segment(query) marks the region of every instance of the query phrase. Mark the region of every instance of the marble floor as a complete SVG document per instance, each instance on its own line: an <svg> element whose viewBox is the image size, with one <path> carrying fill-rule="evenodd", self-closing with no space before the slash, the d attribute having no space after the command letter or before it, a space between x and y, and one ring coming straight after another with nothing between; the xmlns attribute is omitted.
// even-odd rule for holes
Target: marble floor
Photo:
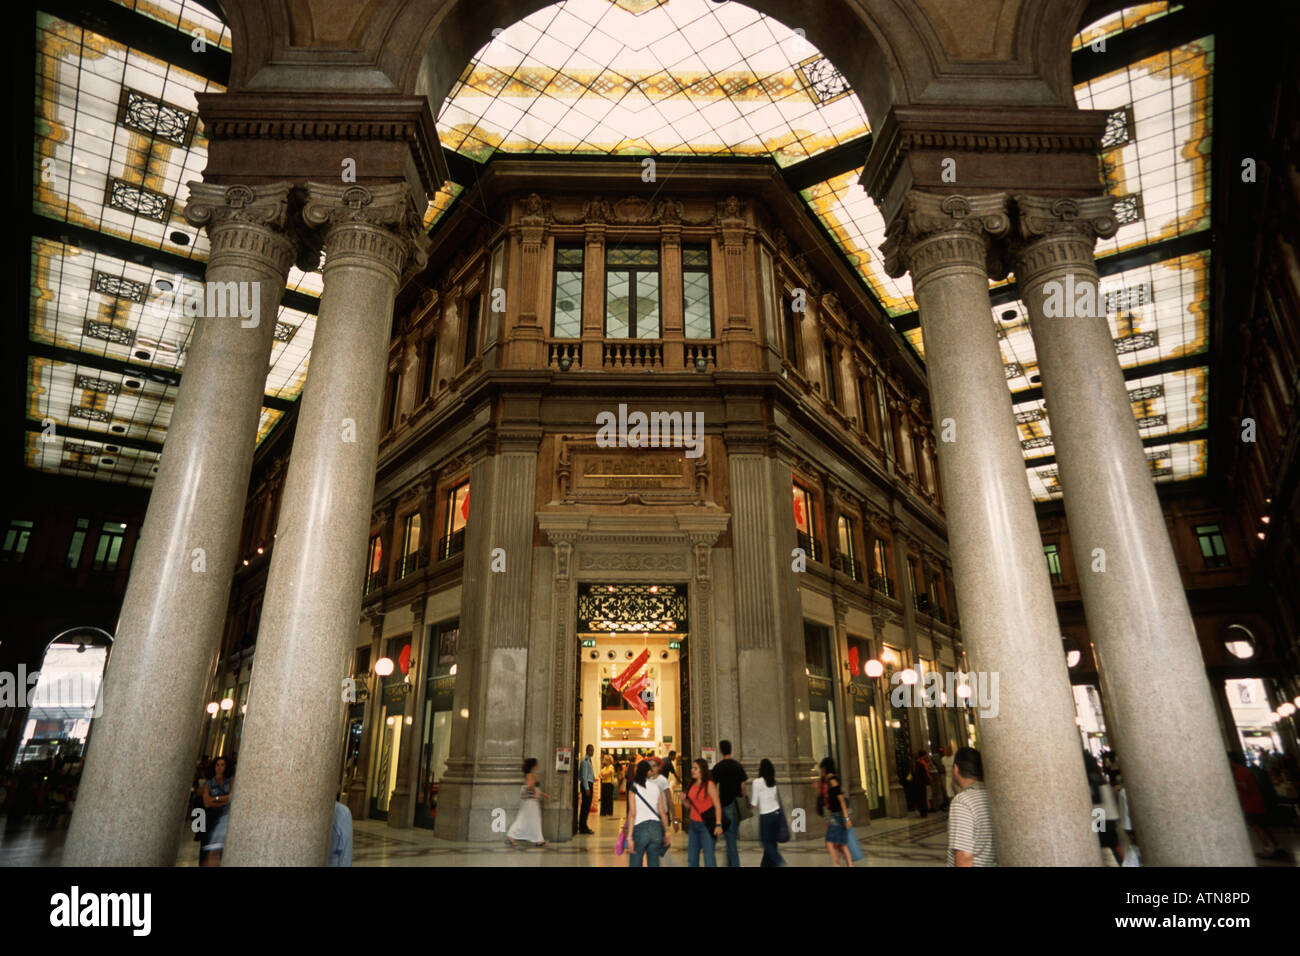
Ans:
<svg viewBox="0 0 1300 956"><path fill-rule="evenodd" d="M453 842L435 838L429 829L391 829L383 821L369 820L355 822L353 866L516 867L551 867L626 866L626 857L616 857L613 848L620 820L593 817L590 822L597 834L541 847L509 847L503 833L500 845ZM883 867L944 865L946 854L946 814L936 812L925 819L876 819L856 830L867 859L856 865ZM19 826L0 829L0 867L58 866L67 832L66 827L41 828L29 820ZM814 837L782 845L781 852L789 866L824 867L831 864L822 840ZM1300 828L1278 829L1273 832L1292 853L1291 861L1259 861L1260 866L1294 866L1300 858ZM686 867L686 834L677 833L663 865ZM198 846L185 832L175 865L197 867ZM741 841L740 854L742 866L759 866L762 848L754 841ZM814 832L820 834L822 823L813 821Z"/></svg>

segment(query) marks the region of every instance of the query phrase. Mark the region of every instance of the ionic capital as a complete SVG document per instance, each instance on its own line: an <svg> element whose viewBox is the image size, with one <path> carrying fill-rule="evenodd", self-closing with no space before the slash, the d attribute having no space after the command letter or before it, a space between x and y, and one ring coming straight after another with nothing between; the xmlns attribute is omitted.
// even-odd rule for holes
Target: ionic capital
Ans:
<svg viewBox="0 0 1300 956"><path fill-rule="evenodd" d="M1009 233L1011 225L1006 194L972 196L952 195L943 196L912 190L905 195L898 214L888 227L881 248L887 273L896 279L910 270L914 283L923 281L941 268L948 267L994 275L1001 271L997 262L990 258L990 239L1003 237Z"/></svg>
<svg viewBox="0 0 1300 956"><path fill-rule="evenodd" d="M237 256L252 260L254 264L286 276L296 254L297 244L287 233L291 226L290 219L291 183L279 183L260 185L222 185L196 181L188 183L191 198L184 210L184 217L191 225L204 228L209 238L210 250L209 263L218 262L222 256Z"/></svg>
<svg viewBox="0 0 1300 956"><path fill-rule="evenodd" d="M322 228L325 235L326 269L342 260L358 260L389 272L396 283L400 281L404 271L418 271L427 261L428 238L424 235L420 215L405 184L369 186L307 183L308 198L303 210L303 220L311 227Z"/></svg>
<svg viewBox="0 0 1300 956"><path fill-rule="evenodd" d="M1047 273L1090 271L1095 269L1093 251L1097 238L1108 238L1116 233L1118 224L1113 212L1114 198L1107 196L1076 198L1063 198L1016 196L1015 203L1018 216L1017 236L1011 245L1018 282L1028 285Z"/></svg>

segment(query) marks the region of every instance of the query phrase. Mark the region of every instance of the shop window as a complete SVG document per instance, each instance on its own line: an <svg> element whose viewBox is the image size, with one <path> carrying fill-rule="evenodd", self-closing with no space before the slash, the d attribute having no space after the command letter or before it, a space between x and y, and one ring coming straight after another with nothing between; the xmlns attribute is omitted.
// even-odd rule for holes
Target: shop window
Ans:
<svg viewBox="0 0 1300 956"><path fill-rule="evenodd" d="M112 571L116 569L120 554L125 538L126 524L118 522L104 522L101 529L92 566L93 570Z"/></svg>
<svg viewBox="0 0 1300 956"><path fill-rule="evenodd" d="M5 561L22 561L31 537L34 526L34 521L15 519L11 519L5 534L1 555Z"/></svg>
<svg viewBox="0 0 1300 956"><path fill-rule="evenodd" d="M554 260L552 336L556 338L579 338L581 334L584 252L582 245L556 246Z"/></svg>
<svg viewBox="0 0 1300 956"><path fill-rule="evenodd" d="M84 546L89 534L89 519L80 518L76 520L74 531L70 542L65 565L70 569L76 569L79 565Z"/></svg>
<svg viewBox="0 0 1300 956"><path fill-rule="evenodd" d="M835 728L835 706L833 701L832 658L830 647L830 636L828 628L804 622L805 663L809 694L809 716L813 757L817 762L828 756L839 766Z"/></svg>
<svg viewBox="0 0 1300 956"><path fill-rule="evenodd" d="M478 353L478 345L480 317L482 299L480 294L476 293L468 300L465 319L465 344L463 360L463 366L468 366Z"/></svg>
<svg viewBox="0 0 1300 956"><path fill-rule="evenodd" d="M404 577L417 569L421 527L420 517L417 511L405 517L403 524L403 542L402 557L400 565L400 577Z"/></svg>
<svg viewBox="0 0 1300 956"><path fill-rule="evenodd" d="M659 249L651 247L614 247L606 251L606 304L605 337L615 339L656 339L660 337L660 302Z"/></svg>
<svg viewBox="0 0 1300 956"><path fill-rule="evenodd" d="M446 559L464 550L465 540L465 528L469 514L469 483L466 482L448 491L443 522L444 533L439 545L439 559Z"/></svg>
<svg viewBox="0 0 1300 956"><path fill-rule="evenodd" d="M875 436L870 426L870 409L867 380L860 376L857 382L857 395L859 403L859 409L860 419L859 426L862 432L874 438Z"/></svg>
<svg viewBox="0 0 1300 956"><path fill-rule="evenodd" d="M821 547L816 535L815 518L812 496L809 491L796 483L793 487L793 505L796 530L797 544L810 560L821 560Z"/></svg>
<svg viewBox="0 0 1300 956"><path fill-rule="evenodd" d="M1203 559L1207 568L1218 568L1226 566L1228 562L1224 541L1219 524L1196 526L1195 532Z"/></svg>
<svg viewBox="0 0 1300 956"><path fill-rule="evenodd" d="M1049 573L1052 583L1058 585L1064 583L1060 554L1058 545L1054 543L1045 545L1043 547Z"/></svg>
<svg viewBox="0 0 1300 956"><path fill-rule="evenodd" d="M449 755L455 679L455 663L459 633L459 622L454 620L429 627L425 669L426 677L418 775L419 789L417 793L414 822L417 827L434 828L440 784Z"/></svg>
<svg viewBox="0 0 1300 956"><path fill-rule="evenodd" d="M707 339L713 337L713 325L711 305L710 271L709 250L707 246L685 246L682 250L683 272L683 301L684 335L686 339Z"/></svg>
<svg viewBox="0 0 1300 956"><path fill-rule="evenodd" d="M838 545L839 547L838 566L841 571L856 581L862 581L862 573L861 568L856 558L856 552L854 544L854 529L852 519L844 515L840 515L837 520Z"/></svg>
<svg viewBox="0 0 1300 956"><path fill-rule="evenodd" d="M823 360L825 377L826 399L834 405L839 405L837 382L835 349L832 341L828 338L823 340Z"/></svg>
<svg viewBox="0 0 1300 956"><path fill-rule="evenodd" d="M381 536L377 534L370 537L365 593L370 593L383 584L382 564L383 556Z"/></svg>

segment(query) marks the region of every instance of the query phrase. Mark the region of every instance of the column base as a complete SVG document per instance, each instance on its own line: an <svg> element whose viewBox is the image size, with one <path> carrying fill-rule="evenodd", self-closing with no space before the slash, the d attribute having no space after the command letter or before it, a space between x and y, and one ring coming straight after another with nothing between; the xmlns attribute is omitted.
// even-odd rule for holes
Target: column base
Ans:
<svg viewBox="0 0 1300 956"><path fill-rule="evenodd" d="M390 796L387 819L387 827L397 829L405 829L411 826L410 822L413 816L412 809L412 794L408 791L397 790Z"/></svg>

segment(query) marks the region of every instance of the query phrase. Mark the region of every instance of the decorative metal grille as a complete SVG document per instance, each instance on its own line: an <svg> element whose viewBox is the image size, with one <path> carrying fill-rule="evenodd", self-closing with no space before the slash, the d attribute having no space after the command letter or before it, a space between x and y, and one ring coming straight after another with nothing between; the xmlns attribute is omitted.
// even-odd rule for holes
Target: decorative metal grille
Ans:
<svg viewBox="0 0 1300 956"><path fill-rule="evenodd" d="M1131 109L1126 106L1113 111L1108 114L1101 144L1102 150L1108 150L1125 144L1131 141L1133 136L1133 122Z"/></svg>
<svg viewBox="0 0 1300 956"><path fill-rule="evenodd" d="M109 422L111 418L110 414L106 411L98 409L82 407L76 407L72 409L72 417L84 419L97 422Z"/></svg>
<svg viewBox="0 0 1300 956"><path fill-rule="evenodd" d="M1016 424L1028 424L1042 420L1044 416L1043 410L1038 409L1016 412Z"/></svg>
<svg viewBox="0 0 1300 956"><path fill-rule="evenodd" d="M579 586L577 613L580 629L597 632L680 632L688 629L688 606L685 586L626 584L609 585L583 584Z"/></svg>
<svg viewBox="0 0 1300 956"><path fill-rule="evenodd" d="M1173 475L1173 470L1172 466L1162 466L1158 467L1152 462L1151 473L1153 478L1168 477Z"/></svg>
<svg viewBox="0 0 1300 956"><path fill-rule="evenodd" d="M1141 418L1136 421L1139 428L1156 427L1162 427L1167 425L1167 417L1164 414L1151 416Z"/></svg>
<svg viewBox="0 0 1300 956"><path fill-rule="evenodd" d="M1155 331L1138 333L1113 340L1117 354L1125 354L1153 347L1157 344L1157 335Z"/></svg>
<svg viewBox="0 0 1300 956"><path fill-rule="evenodd" d="M1132 310L1153 302L1153 295L1150 281L1144 281L1134 285L1108 291L1104 293L1104 306L1107 314L1117 313L1121 311Z"/></svg>
<svg viewBox="0 0 1300 956"><path fill-rule="evenodd" d="M1012 363L1004 365L1005 379L1010 380L1024 375L1023 367L1018 363Z"/></svg>
<svg viewBox="0 0 1300 956"><path fill-rule="evenodd" d="M107 203L112 208L142 216L151 220L165 223L170 217L172 199L160 193L113 178L109 176L107 191Z"/></svg>
<svg viewBox="0 0 1300 956"><path fill-rule="evenodd" d="M1170 451L1167 447L1159 449L1149 449L1145 451L1145 455L1148 462L1151 463L1170 457Z"/></svg>
<svg viewBox="0 0 1300 956"><path fill-rule="evenodd" d="M1050 437L1041 436L1021 441L1022 448L1028 450L1047 447L1053 444L1053 439Z"/></svg>
<svg viewBox="0 0 1300 956"><path fill-rule="evenodd" d="M92 279L91 287L94 292L133 302L144 303L147 297L147 286L143 283L97 271L94 271Z"/></svg>
<svg viewBox="0 0 1300 956"><path fill-rule="evenodd" d="M275 330L273 336L274 340L279 342L286 343L290 341L299 327L276 321Z"/></svg>
<svg viewBox="0 0 1300 956"><path fill-rule="evenodd" d="M196 117L194 113L165 103L156 98L132 89L124 88L118 111L117 122L129 129L135 130L181 147L188 147L192 139L196 123Z"/></svg>
<svg viewBox="0 0 1300 956"><path fill-rule="evenodd" d="M130 329L108 323L87 320L82 333L89 338L94 338L129 346L135 343L135 332Z"/></svg>
<svg viewBox="0 0 1300 956"><path fill-rule="evenodd" d="M79 374L76 378L76 387L90 391L111 395L119 394L120 387L117 383L102 379L94 378Z"/></svg>
<svg viewBox="0 0 1300 956"><path fill-rule="evenodd" d="M1162 384L1142 387L1130 390L1129 395L1131 402L1147 401L1162 397L1164 393Z"/></svg>
<svg viewBox="0 0 1300 956"><path fill-rule="evenodd" d="M1117 223L1122 226L1140 221L1143 217L1140 194L1131 194L1116 199L1113 208Z"/></svg>
<svg viewBox="0 0 1300 956"><path fill-rule="evenodd" d="M799 69L814 102L824 104L847 94L851 88L846 78L822 55L799 64Z"/></svg>

